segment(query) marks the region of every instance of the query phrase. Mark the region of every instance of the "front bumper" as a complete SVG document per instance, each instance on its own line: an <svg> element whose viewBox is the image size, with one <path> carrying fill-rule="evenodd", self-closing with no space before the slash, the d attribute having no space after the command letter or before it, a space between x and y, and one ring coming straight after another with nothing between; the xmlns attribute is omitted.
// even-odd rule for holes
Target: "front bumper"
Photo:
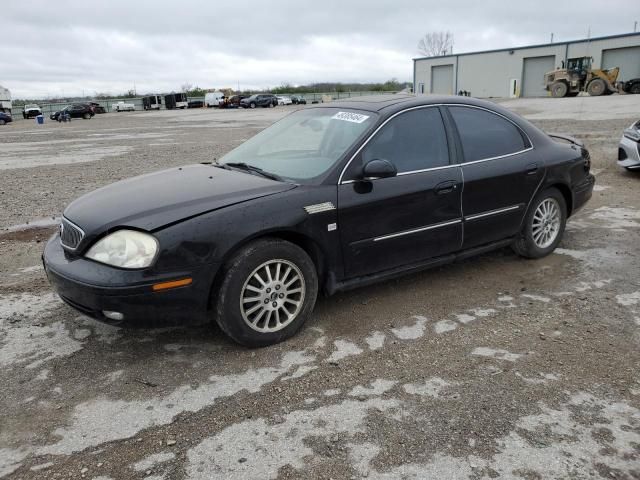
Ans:
<svg viewBox="0 0 640 480"><path fill-rule="evenodd" d="M640 169L640 143L637 142L623 135L619 143L618 152L618 165L622 167L634 169Z"/></svg>
<svg viewBox="0 0 640 480"><path fill-rule="evenodd" d="M202 323L208 319L208 307L211 282L216 269L214 265L202 265L195 269L185 271L150 275L143 270L125 270L111 267L80 257L71 256L61 247L59 235L55 234L48 242L43 253L43 262L48 279L54 289L63 301L84 314L113 325L136 327L149 327L193 323ZM192 277L194 282L187 286L159 291L152 291L152 285L161 282L185 278ZM125 317L115 322L104 315L103 311L120 312Z"/></svg>

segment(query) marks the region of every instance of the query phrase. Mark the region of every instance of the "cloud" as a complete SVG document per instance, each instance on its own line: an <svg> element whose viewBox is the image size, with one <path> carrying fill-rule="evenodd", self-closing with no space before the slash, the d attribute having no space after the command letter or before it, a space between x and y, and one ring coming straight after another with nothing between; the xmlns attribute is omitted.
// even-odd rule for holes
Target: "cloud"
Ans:
<svg viewBox="0 0 640 480"><path fill-rule="evenodd" d="M459 52L547 42L552 31L557 41L585 37L590 24L592 36L621 33L619 9L629 8L619 1L605 3L585 0L577 10L567 2L522 2L476 1L403 3L373 0L341 2L330 0L308 4L286 0L259 3L241 0L228 4L184 0L180 2L115 0L107 2L89 2L81 0L40 0L24 1L10 0L3 4L3 37L11 39L0 44L0 55L11 67L3 69L0 81L18 97L41 97L103 92L121 93L136 86L138 92L160 92L176 90L185 82L204 87L264 88L287 82L298 84L325 81L384 81L394 77L403 80L412 80L412 58L418 56L416 47L419 37L429 31L450 30L455 36L454 51Z"/></svg>

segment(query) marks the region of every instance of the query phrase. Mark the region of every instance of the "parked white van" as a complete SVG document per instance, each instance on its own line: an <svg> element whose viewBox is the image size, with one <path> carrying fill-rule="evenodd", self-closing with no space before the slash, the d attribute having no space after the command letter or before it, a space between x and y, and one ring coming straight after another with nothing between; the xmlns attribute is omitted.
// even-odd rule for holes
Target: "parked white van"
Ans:
<svg viewBox="0 0 640 480"><path fill-rule="evenodd" d="M221 92L218 91L214 92L210 92L205 94L205 98L204 102L206 107L218 107L223 101L225 95Z"/></svg>

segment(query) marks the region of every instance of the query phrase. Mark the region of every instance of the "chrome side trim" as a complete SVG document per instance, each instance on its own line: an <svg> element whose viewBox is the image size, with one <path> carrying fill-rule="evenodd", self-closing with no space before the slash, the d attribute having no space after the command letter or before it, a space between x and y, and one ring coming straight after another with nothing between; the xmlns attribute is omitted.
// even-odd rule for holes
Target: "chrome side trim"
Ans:
<svg viewBox="0 0 640 480"><path fill-rule="evenodd" d="M336 208L332 202L325 202L318 204L310 205L303 207L306 212L310 215L327 211L335 210Z"/></svg>
<svg viewBox="0 0 640 480"><path fill-rule="evenodd" d="M435 167L424 169L410 171L398 173L396 176L401 176L427 172L431 171L447 169L452 168L459 167L459 165L457 164L452 164L443 166L437 167Z"/></svg>
<svg viewBox="0 0 640 480"><path fill-rule="evenodd" d="M459 106L483 110L500 117L511 123L515 127L524 134L531 146L520 151L504 155L477 160L470 162L464 162L457 164L451 164L446 166L399 173L398 176L425 172L445 168L468 165L510 157L524 153L533 150L534 146L527 132L510 119L500 113L487 108L473 105L458 103L442 103L438 104L422 105L413 107L397 112L384 121L379 127L375 129L351 157L342 170L338 181L338 185L345 184L354 183L356 180L348 180L343 182L343 176L353 160L379 131L383 127L392 119L403 113L419 109L443 106Z"/></svg>
<svg viewBox="0 0 640 480"><path fill-rule="evenodd" d="M443 227L457 224L462 223L462 219L455 219L457 220L448 221L430 225L423 227L406 231L400 232L373 238L373 242L381 241L398 237L422 232Z"/></svg>
<svg viewBox="0 0 640 480"><path fill-rule="evenodd" d="M508 212L521 209L523 205L515 205L513 206L497 209L492 210L477 214L472 215L465 217L465 221L470 221L490 216Z"/></svg>

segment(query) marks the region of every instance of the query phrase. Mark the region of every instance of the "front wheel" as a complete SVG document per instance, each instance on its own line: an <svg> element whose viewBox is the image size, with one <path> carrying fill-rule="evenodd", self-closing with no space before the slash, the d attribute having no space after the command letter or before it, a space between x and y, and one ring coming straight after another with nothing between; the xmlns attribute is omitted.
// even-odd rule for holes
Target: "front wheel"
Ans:
<svg viewBox="0 0 640 480"><path fill-rule="evenodd" d="M251 102L249 106L251 109L255 109L256 107L256 103L252 102L252 104Z"/></svg>
<svg viewBox="0 0 640 480"><path fill-rule="evenodd" d="M83 117L85 120L87 119L90 119L91 118L91 114L87 113L85 113L84 112Z"/></svg>
<svg viewBox="0 0 640 480"><path fill-rule="evenodd" d="M318 281L315 266L305 251L296 245L280 239L264 239L253 242L240 250L224 267L223 280L215 294L215 319L222 330L236 342L249 347L262 347L280 342L294 335L302 326L311 314L317 297Z"/></svg>
<svg viewBox="0 0 640 480"><path fill-rule="evenodd" d="M640 94L640 83L636 83L631 86L630 91L631 94Z"/></svg>
<svg viewBox="0 0 640 480"><path fill-rule="evenodd" d="M602 95L606 93L607 89L606 83L601 78L597 78L592 80L587 87L587 93L591 96L598 96Z"/></svg>
<svg viewBox="0 0 640 480"><path fill-rule="evenodd" d="M568 91L568 85L562 81L558 81L553 83L550 88L551 90L552 97L557 98L561 98L566 96Z"/></svg>
<svg viewBox="0 0 640 480"><path fill-rule="evenodd" d="M0 125L5 125L6 123L7 122L3 119L0 119Z"/></svg>
<svg viewBox="0 0 640 480"><path fill-rule="evenodd" d="M538 194L535 198L524 220L524 224L521 232L513 245L513 249L518 255L528 258L541 258L553 252L562 238L566 223L567 209L565 200L561 192L554 188L550 188Z"/></svg>

